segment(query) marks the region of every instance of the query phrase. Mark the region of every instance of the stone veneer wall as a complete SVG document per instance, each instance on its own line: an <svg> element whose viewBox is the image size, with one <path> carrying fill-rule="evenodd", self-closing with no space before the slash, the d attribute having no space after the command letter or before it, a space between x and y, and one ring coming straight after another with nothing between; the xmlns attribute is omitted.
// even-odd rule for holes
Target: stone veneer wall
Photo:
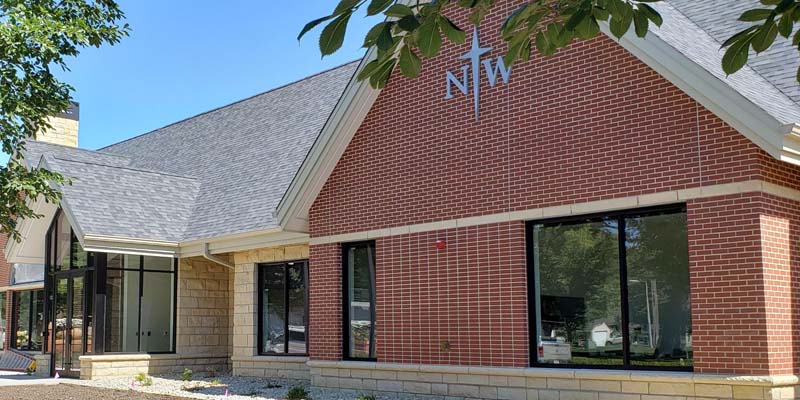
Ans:
<svg viewBox="0 0 800 400"><path fill-rule="evenodd" d="M60 117L50 117L47 122L51 125L51 128L37 132L35 136L35 140L72 147L78 147L78 136L79 122L76 120Z"/></svg>
<svg viewBox="0 0 800 400"><path fill-rule="evenodd" d="M257 320L257 264L264 263L309 259L309 247L304 244L259 249L234 253L235 272L234 285L234 305L232 366L234 375L300 379L311 379L306 364L307 358L294 356L264 356L258 355Z"/></svg>
<svg viewBox="0 0 800 400"><path fill-rule="evenodd" d="M385 395L392 393L398 398L431 400L438 399L565 400L705 400L718 399L785 400L794 399L799 378L793 375L775 376L732 376L669 372L649 372L528 368L505 368L328 361L308 361L314 387L337 388L354 397L363 394Z"/></svg>
<svg viewBox="0 0 800 400"><path fill-rule="evenodd" d="M200 257L181 259L179 263L177 341L176 353L182 357L210 359L208 363L194 363L201 369L230 370L231 342L232 294L229 288L234 274L231 269Z"/></svg>

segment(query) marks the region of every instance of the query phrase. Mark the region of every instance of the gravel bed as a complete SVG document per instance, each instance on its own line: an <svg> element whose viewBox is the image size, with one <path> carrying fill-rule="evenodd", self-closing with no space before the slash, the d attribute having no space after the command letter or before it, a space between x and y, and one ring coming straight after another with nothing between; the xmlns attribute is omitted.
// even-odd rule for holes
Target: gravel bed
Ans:
<svg viewBox="0 0 800 400"><path fill-rule="evenodd" d="M66 384L60 384L56 385L42 385L8 386L0 387L0 399L27 400L144 400L190 400L189 398L155 394L149 394L139 393L128 390L124 391L91 387Z"/></svg>
<svg viewBox="0 0 800 400"><path fill-rule="evenodd" d="M296 387L302 387L308 391L313 400L354 400L358 395L369 393L344 390L314 389L309 387L310 383L306 380L295 380L249 377L242 377L219 374L215 377L196 377L191 381L182 381L179 375L153 376L151 386L143 386L136 383L132 377L120 377L102 378L90 381L72 380L64 380L60 383L71 385L120 390L158 395L178 396L184 398L203 399L238 400L279 400L284 398L289 389ZM377 399L389 399L378 395Z"/></svg>

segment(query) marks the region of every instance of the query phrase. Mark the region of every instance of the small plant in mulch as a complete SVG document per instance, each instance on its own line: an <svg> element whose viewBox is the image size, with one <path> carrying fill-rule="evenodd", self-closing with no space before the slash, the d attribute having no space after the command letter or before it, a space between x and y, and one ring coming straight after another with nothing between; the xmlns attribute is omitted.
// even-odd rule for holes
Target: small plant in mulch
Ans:
<svg viewBox="0 0 800 400"><path fill-rule="evenodd" d="M181 374L181 380L184 381L192 381L193 373L193 371L187 368L185 368L183 372Z"/></svg>
<svg viewBox="0 0 800 400"><path fill-rule="evenodd" d="M356 400L376 400L376 397L373 395L363 395L363 394L356 397Z"/></svg>
<svg viewBox="0 0 800 400"><path fill-rule="evenodd" d="M306 389L302 387L297 386L290 389L287 393L284 399L287 400L311 400L311 396L306 390Z"/></svg>
<svg viewBox="0 0 800 400"><path fill-rule="evenodd" d="M225 386L220 378L215 378L211 380L211 384L215 386Z"/></svg>
<svg viewBox="0 0 800 400"><path fill-rule="evenodd" d="M145 373L143 372L139 372L141 373L137 373L134 377L134 380L138 385L143 386L150 386L154 383L153 382L152 378Z"/></svg>
<svg viewBox="0 0 800 400"><path fill-rule="evenodd" d="M270 382L264 387L267 389L274 389L281 388L284 386L278 383Z"/></svg>

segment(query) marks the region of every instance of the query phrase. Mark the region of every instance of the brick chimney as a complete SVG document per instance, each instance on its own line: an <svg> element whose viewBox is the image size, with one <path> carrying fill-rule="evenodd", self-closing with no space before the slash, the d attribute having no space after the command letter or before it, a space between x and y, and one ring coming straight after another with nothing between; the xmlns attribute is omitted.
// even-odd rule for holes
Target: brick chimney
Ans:
<svg viewBox="0 0 800 400"><path fill-rule="evenodd" d="M48 118L51 128L39 132L34 136L34 140L55 144L73 147L78 147L79 103L72 102L68 110L56 116Z"/></svg>

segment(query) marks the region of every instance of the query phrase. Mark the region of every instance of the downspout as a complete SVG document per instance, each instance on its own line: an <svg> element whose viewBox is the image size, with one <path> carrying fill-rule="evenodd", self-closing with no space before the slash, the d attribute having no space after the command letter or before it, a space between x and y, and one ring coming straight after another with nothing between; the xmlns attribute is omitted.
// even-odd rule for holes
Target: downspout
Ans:
<svg viewBox="0 0 800 400"><path fill-rule="evenodd" d="M231 269L235 269L234 265L223 259L214 255L209 252L209 243L204 243L202 256L206 259L213 262L224 266Z"/></svg>

